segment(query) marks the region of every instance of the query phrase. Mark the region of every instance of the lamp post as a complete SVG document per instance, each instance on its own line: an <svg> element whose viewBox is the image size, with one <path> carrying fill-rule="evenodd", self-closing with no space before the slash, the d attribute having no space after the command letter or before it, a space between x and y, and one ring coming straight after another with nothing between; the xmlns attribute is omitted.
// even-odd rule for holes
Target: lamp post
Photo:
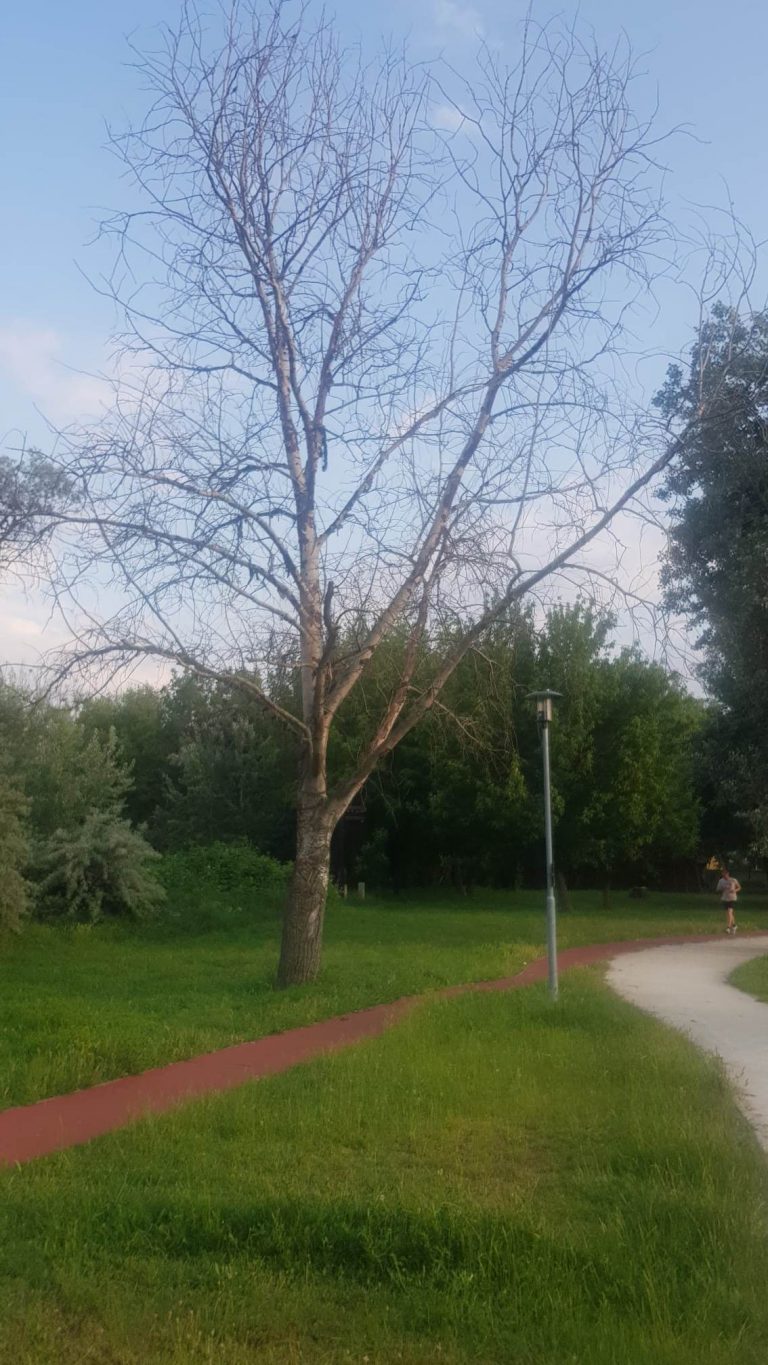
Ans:
<svg viewBox="0 0 768 1365"><path fill-rule="evenodd" d="M542 743L546 861L546 897L548 986L551 999L556 1000L558 996L558 980L555 881L552 826L549 728L553 715L553 702L563 695L550 689L528 694L528 699L536 702L537 720Z"/></svg>

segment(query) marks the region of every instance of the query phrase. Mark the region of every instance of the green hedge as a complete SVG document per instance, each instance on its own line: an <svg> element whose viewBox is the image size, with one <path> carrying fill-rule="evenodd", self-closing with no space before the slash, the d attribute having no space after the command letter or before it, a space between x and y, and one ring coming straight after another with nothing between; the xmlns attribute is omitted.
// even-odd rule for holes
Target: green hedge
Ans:
<svg viewBox="0 0 768 1365"><path fill-rule="evenodd" d="M227 892L240 890L278 892L283 892L287 889L292 869L291 864L281 863L261 853L250 844L217 842L204 846L195 846L183 851L165 855L162 865L162 879L167 888L177 890L185 884L199 888L201 883L218 891Z"/></svg>
<svg viewBox="0 0 768 1365"><path fill-rule="evenodd" d="M160 880L167 891L172 905L186 910L195 905L202 909L213 901L228 902L227 908L231 910L237 897L240 909L252 911L255 901L261 901L272 910L284 901L293 869L292 863L282 863L260 852L252 845L244 841L232 843L216 842L165 855L159 868ZM330 883L327 904L337 906L344 903L335 885Z"/></svg>

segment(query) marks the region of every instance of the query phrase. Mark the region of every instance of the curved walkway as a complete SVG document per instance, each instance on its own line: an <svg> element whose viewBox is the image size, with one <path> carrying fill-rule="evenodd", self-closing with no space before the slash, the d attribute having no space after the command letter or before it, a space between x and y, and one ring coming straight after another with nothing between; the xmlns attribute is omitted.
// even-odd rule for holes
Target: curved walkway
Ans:
<svg viewBox="0 0 768 1365"><path fill-rule="evenodd" d="M300 1063L378 1035L424 999L452 998L468 991L513 990L546 978L546 960L540 957L511 978L446 988L435 995L410 997L224 1049L61 1096L0 1112L0 1164L18 1164L97 1138L147 1114L163 1112L183 1102L208 1093L226 1091L251 1080L278 1074ZM710 943L713 935L690 935L607 943L564 949L559 955L560 970L587 965L663 945ZM711 947L746 948L747 942L721 941ZM753 953L766 951L766 947L755 947ZM768 937L759 940L768 947Z"/></svg>
<svg viewBox="0 0 768 1365"><path fill-rule="evenodd" d="M689 1036L697 1045L721 1059L734 1086L738 1103L755 1130L762 1146L768 1150L768 1005L729 985L727 979L737 966L751 958L768 953L768 936L722 937L717 941L688 946L656 946L627 959L611 962L607 981L627 1000Z"/></svg>

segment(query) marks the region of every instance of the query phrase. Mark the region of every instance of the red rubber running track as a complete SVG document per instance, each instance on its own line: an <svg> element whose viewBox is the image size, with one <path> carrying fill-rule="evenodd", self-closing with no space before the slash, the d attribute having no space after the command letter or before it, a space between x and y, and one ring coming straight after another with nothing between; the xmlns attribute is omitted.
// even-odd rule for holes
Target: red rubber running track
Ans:
<svg viewBox="0 0 768 1365"><path fill-rule="evenodd" d="M0 1164L19 1164L97 1138L147 1114L163 1112L187 1100L209 1093L227 1091L248 1081L280 1073L300 1063L378 1035L422 1001L436 997L413 996L231 1047L57 1097L0 1112ZM559 953L560 970L587 965L646 948L689 942L704 942L720 935L672 936L568 948ZM534 960L514 977L446 988L435 994L439 998L450 998L469 991L499 991L516 989L546 978L546 958Z"/></svg>

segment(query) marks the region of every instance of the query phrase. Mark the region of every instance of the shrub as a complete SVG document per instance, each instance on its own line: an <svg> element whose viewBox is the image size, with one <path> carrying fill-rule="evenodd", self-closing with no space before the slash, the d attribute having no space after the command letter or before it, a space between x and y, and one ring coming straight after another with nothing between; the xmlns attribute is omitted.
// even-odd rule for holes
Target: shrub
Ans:
<svg viewBox="0 0 768 1365"><path fill-rule="evenodd" d="M95 922L105 917L120 916L142 918L154 913L165 898L165 891L152 872L152 864L160 859L141 834L113 812L92 810L77 828L57 831L44 845L38 864L40 878L37 893L37 912L44 916L60 915L82 922Z"/></svg>
<svg viewBox="0 0 768 1365"><path fill-rule="evenodd" d="M201 883L218 891L226 892L244 889L257 891L284 892L288 885L292 870L291 864L285 864L259 852L250 844L243 842L231 843L215 842L209 845L192 847L182 852L169 854L163 858L161 872L163 883L169 889L198 889Z"/></svg>
<svg viewBox="0 0 768 1365"><path fill-rule="evenodd" d="M240 908L251 912L255 902L262 902L271 914L275 909L275 902L282 902L288 889L293 870L293 864L280 862L260 852L252 845L244 841L232 843L216 842L206 845L191 847L184 851L164 855L160 868L160 876L172 903L182 907L186 920L193 912L196 925L201 923L198 911L211 909L214 901L221 897L226 901L228 910L232 910L234 897L240 898ZM343 903L336 887L331 882L328 893L328 905L339 905Z"/></svg>
<svg viewBox="0 0 768 1365"><path fill-rule="evenodd" d="M23 874L29 855L29 847L23 822L28 810L28 802L21 792L4 778L0 778L0 930L18 930L21 920L28 910L29 886Z"/></svg>

